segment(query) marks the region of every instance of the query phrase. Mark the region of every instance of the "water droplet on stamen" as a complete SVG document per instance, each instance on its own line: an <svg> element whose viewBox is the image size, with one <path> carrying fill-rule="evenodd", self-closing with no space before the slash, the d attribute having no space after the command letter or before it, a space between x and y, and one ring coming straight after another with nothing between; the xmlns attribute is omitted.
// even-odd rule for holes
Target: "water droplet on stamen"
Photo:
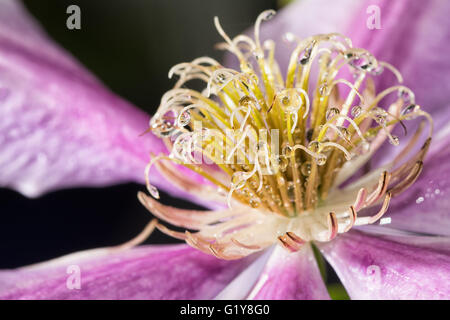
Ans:
<svg viewBox="0 0 450 320"><path fill-rule="evenodd" d="M316 152L320 149L319 148L320 145L318 141L311 141L308 145L308 150L309 148L312 152Z"/></svg>
<svg viewBox="0 0 450 320"><path fill-rule="evenodd" d="M282 154L286 156L290 156L291 155L293 150L291 146L287 145L285 146L284 146L282 150Z"/></svg>
<svg viewBox="0 0 450 320"><path fill-rule="evenodd" d="M325 164L327 159L327 157L325 155L321 154L316 158L316 161L317 165L321 166Z"/></svg>
<svg viewBox="0 0 450 320"><path fill-rule="evenodd" d="M285 172L286 171L289 164L289 160L284 157L280 157L279 160L279 169L283 172Z"/></svg>
<svg viewBox="0 0 450 320"><path fill-rule="evenodd" d="M305 162L301 165L301 173L305 176L309 176L311 172L311 162L309 161Z"/></svg>
<svg viewBox="0 0 450 320"><path fill-rule="evenodd" d="M249 202L250 206L253 208L258 208L260 204L259 203L259 202L253 199L252 198Z"/></svg>
<svg viewBox="0 0 450 320"><path fill-rule="evenodd" d="M295 186L293 182L289 182L287 187L287 191L288 199L291 201L295 201Z"/></svg>
<svg viewBox="0 0 450 320"><path fill-rule="evenodd" d="M153 198L158 199L160 198L159 193L156 187L150 185L150 186L147 187L147 188L149 192Z"/></svg>
<svg viewBox="0 0 450 320"><path fill-rule="evenodd" d="M384 70L383 66L378 66L378 67L373 69L371 72L372 75L377 76L382 74Z"/></svg>
<svg viewBox="0 0 450 320"><path fill-rule="evenodd" d="M400 89L398 92L398 98L402 99L405 103L409 103L411 101L411 97L409 92L408 91L404 89Z"/></svg>
<svg viewBox="0 0 450 320"><path fill-rule="evenodd" d="M351 110L351 115L355 118L360 116L362 112L362 108L359 106L354 106Z"/></svg>
<svg viewBox="0 0 450 320"><path fill-rule="evenodd" d="M393 145L395 146L399 145L399 138L396 136L392 136L389 138L389 142Z"/></svg>
<svg viewBox="0 0 450 320"><path fill-rule="evenodd" d="M310 58L309 56L304 55L300 60L300 64L304 65L307 64Z"/></svg>
<svg viewBox="0 0 450 320"><path fill-rule="evenodd" d="M334 117L340 113L340 110L336 108L331 108L327 110L326 115L326 120L329 121Z"/></svg>
<svg viewBox="0 0 450 320"><path fill-rule="evenodd" d="M321 96L325 96L329 95L329 88L327 83L325 83L321 85L318 90L319 90L319 95Z"/></svg>
<svg viewBox="0 0 450 320"><path fill-rule="evenodd" d="M342 136L342 137L346 139L350 139L350 133L347 128L342 126L338 126L337 128Z"/></svg>
<svg viewBox="0 0 450 320"><path fill-rule="evenodd" d="M191 119L191 117L189 111L185 111L181 113L178 119L178 125L182 127L188 125Z"/></svg>
<svg viewBox="0 0 450 320"><path fill-rule="evenodd" d="M235 190L240 189L243 187L248 179L247 174L246 172L236 172L232 175L231 180L231 188Z"/></svg>
<svg viewBox="0 0 450 320"><path fill-rule="evenodd" d="M402 116L415 113L415 112L419 111L420 107L419 105L411 104L409 105L401 111L401 114Z"/></svg>
<svg viewBox="0 0 450 320"><path fill-rule="evenodd" d="M247 96L243 96L239 101L239 105L245 107L250 107L256 104L256 103L255 99L251 97L246 95Z"/></svg>

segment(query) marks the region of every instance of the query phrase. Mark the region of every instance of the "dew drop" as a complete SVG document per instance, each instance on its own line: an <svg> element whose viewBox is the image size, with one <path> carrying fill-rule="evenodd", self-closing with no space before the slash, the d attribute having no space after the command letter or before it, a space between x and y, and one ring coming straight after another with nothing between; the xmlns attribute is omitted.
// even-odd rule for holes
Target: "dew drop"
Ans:
<svg viewBox="0 0 450 320"><path fill-rule="evenodd" d="M250 206L253 208L258 208L260 204L259 203L259 202L253 199L252 198L249 202Z"/></svg>
<svg viewBox="0 0 450 320"><path fill-rule="evenodd" d="M293 150L291 146L287 145L283 147L282 152L283 155L289 156L291 155Z"/></svg>
<svg viewBox="0 0 450 320"><path fill-rule="evenodd" d="M351 110L351 115L355 118L360 116L362 112L362 108L359 106L354 106Z"/></svg>
<svg viewBox="0 0 450 320"><path fill-rule="evenodd" d="M287 188L287 192L288 198L290 201L294 201L295 199L295 186L293 182L289 182Z"/></svg>
<svg viewBox="0 0 450 320"><path fill-rule="evenodd" d="M246 95L247 96L243 96L239 101L239 105L242 106L246 107L250 107L256 104L256 103L255 99L251 97Z"/></svg>
<svg viewBox="0 0 450 320"><path fill-rule="evenodd" d="M383 125L386 123L386 118L387 116L385 111L381 109L379 110L375 110L374 114L375 120L378 124Z"/></svg>
<svg viewBox="0 0 450 320"><path fill-rule="evenodd" d="M244 172L236 172L232 175L231 180L231 188L234 189L241 189L245 184L248 178L247 179L247 174Z"/></svg>
<svg viewBox="0 0 450 320"><path fill-rule="evenodd" d="M283 96L281 100L282 104L286 106L288 106L290 102L290 100L288 96Z"/></svg>
<svg viewBox="0 0 450 320"><path fill-rule="evenodd" d="M153 198L158 199L160 198L159 193L156 187L155 187L151 185L150 184L147 188L150 194Z"/></svg>
<svg viewBox="0 0 450 320"><path fill-rule="evenodd" d="M378 66L378 67L373 69L371 72L372 75L377 76L381 75L382 74L384 70L383 66Z"/></svg>
<svg viewBox="0 0 450 320"><path fill-rule="evenodd" d="M191 117L189 111L185 111L181 113L178 118L178 125L182 127L183 127L189 124Z"/></svg>
<svg viewBox="0 0 450 320"><path fill-rule="evenodd" d="M327 157L325 155L321 154L316 158L316 161L317 165L321 166L325 164L327 159Z"/></svg>
<svg viewBox="0 0 450 320"><path fill-rule="evenodd" d="M161 118L155 118L155 120L151 125L151 129L154 134L160 137L167 137L171 135L174 132L175 128L172 122Z"/></svg>
<svg viewBox="0 0 450 320"><path fill-rule="evenodd" d="M273 18L275 16L276 12L273 10L267 10L261 13L261 18L264 20L269 20Z"/></svg>
<svg viewBox="0 0 450 320"><path fill-rule="evenodd" d="M281 157L283 158L280 158L279 165L279 169L283 172L285 172L287 169L289 163L288 159L284 158L286 157Z"/></svg>
<svg viewBox="0 0 450 320"><path fill-rule="evenodd" d="M414 113L418 111L419 111L420 107L419 105L411 104L410 104L401 111L401 115L406 115Z"/></svg>
<svg viewBox="0 0 450 320"><path fill-rule="evenodd" d="M300 59L300 64L304 65L308 63L310 58L309 56L305 55Z"/></svg>
<svg viewBox="0 0 450 320"><path fill-rule="evenodd" d="M327 83L322 84L319 88L319 93L321 96L325 96L329 95L329 88Z"/></svg>
<svg viewBox="0 0 450 320"><path fill-rule="evenodd" d="M222 73L218 73L216 77L216 80L217 82L222 84L225 83L226 79L227 79L225 75L225 74Z"/></svg>
<svg viewBox="0 0 450 320"><path fill-rule="evenodd" d="M411 99L410 93L406 90L404 89L400 89L398 92L398 97L404 101L406 103L408 103Z"/></svg>
<svg viewBox="0 0 450 320"><path fill-rule="evenodd" d="M301 173L305 176L309 176L311 172L311 162L309 161L304 162L301 166Z"/></svg>
<svg viewBox="0 0 450 320"><path fill-rule="evenodd" d="M336 108L333 107L333 108L328 109L326 113L326 120L329 121L334 117L339 114L340 114L340 110Z"/></svg>
<svg viewBox="0 0 450 320"><path fill-rule="evenodd" d="M350 138L350 134L347 128L342 126L338 126L337 128L342 136L346 139L349 139Z"/></svg>
<svg viewBox="0 0 450 320"><path fill-rule="evenodd" d="M391 136L389 140L390 143L395 146L399 145L399 138L396 136Z"/></svg>
<svg viewBox="0 0 450 320"><path fill-rule="evenodd" d="M311 141L308 145L308 149L309 149L314 152L317 152L319 148L320 145L318 141Z"/></svg>

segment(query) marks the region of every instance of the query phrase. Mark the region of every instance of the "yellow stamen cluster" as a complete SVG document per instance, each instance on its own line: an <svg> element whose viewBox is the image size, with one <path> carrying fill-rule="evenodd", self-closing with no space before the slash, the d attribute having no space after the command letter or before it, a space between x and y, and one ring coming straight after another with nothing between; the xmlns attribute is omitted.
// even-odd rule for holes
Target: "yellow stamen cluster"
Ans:
<svg viewBox="0 0 450 320"><path fill-rule="evenodd" d="M352 226L376 222L386 210L391 197L407 188L417 177L422 167L422 161L428 147L432 130L422 148L401 165L401 161L416 145L422 131L423 124L405 147L389 165L369 176L364 183L356 184L340 202L333 192L365 164L386 139L393 145L399 145L399 138L391 133L396 125L423 115L431 122L430 117L416 105L413 91L400 84L403 80L399 72L388 63L379 61L366 50L352 47L351 40L339 34L325 34L298 39L290 33L284 37L295 47L290 58L285 79L274 57L275 45L270 39L261 44L259 32L261 22L269 19L276 13L270 9L260 14L255 25L254 39L245 35L229 38L215 17L216 28L226 41L219 46L229 51L239 59L240 71L225 67L207 56L174 66L169 73L169 78L175 75L180 78L173 88L162 97L161 104L150 123L152 132L164 139L170 150L170 155L159 155L153 158L147 169L148 188L153 197L158 198L158 191L149 183L148 174L154 163L165 173L181 179L172 166L160 164L168 160L189 168L208 180L224 194L229 207L239 211L243 206L291 220L289 227L277 230L275 238L288 249L295 250L306 240L331 240L337 233L349 230ZM220 236L197 238L177 235L193 245L223 258L234 258L240 255L226 254L218 238L225 237L232 245L251 252L262 248L261 243L247 244L228 234L238 232L233 230ZM399 84L376 93L373 78L381 75L386 68L396 76ZM302 228L292 226L292 221L300 216L304 225L310 218L325 225L326 235L322 236L322 231L295 231ZM382 208L376 216L357 218L357 210L379 203L384 198ZM202 92L186 88L186 83L195 80L205 84ZM390 100L388 109L381 108L380 102ZM156 204L149 205L147 197L142 199L154 212ZM168 229L159 224L160 229L170 234Z"/></svg>

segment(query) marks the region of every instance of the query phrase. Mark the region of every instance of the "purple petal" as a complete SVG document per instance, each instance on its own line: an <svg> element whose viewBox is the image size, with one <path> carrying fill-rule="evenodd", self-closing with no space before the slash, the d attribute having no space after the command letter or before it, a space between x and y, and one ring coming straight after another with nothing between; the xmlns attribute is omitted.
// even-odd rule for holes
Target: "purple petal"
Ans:
<svg viewBox="0 0 450 320"><path fill-rule="evenodd" d="M99 186L126 181L144 181L144 168L149 159L149 151L159 153L165 149L160 140L150 134L140 137L139 135L148 128L149 117L145 114L111 93L92 76L85 71L65 52L57 47L41 33L39 28L22 9L19 2L1 0L0 6L0 185L13 188L28 196L37 196L46 191L67 187L80 186Z"/></svg>
<svg viewBox="0 0 450 320"><path fill-rule="evenodd" d="M448 17L450 13L450 2L446 1L434 0L424 2L411 0L398 1L380 0L368 0L355 15L355 19L346 34L352 38L354 46L367 49L379 59L389 62L399 69L405 79L405 85L411 88L415 93L417 102L427 111L449 110L450 92L450 61L447 56L450 49L450 45L448 41L450 37L450 21ZM380 29L369 30L367 24L373 14L369 7L376 5L380 10ZM383 87L387 84L382 82Z"/></svg>
<svg viewBox="0 0 450 320"><path fill-rule="evenodd" d="M450 299L450 238L436 237L390 236L379 236L367 235L360 232L352 231L338 237L330 243L320 245L321 250L335 270L346 289L352 299Z"/></svg>
<svg viewBox="0 0 450 320"><path fill-rule="evenodd" d="M166 150L161 140L150 133L140 136L148 127L149 116L110 92L68 54L51 41L17 1L0 0L0 186L12 188L27 196L34 197L51 190L80 186L101 186L130 181L143 183L145 178L144 170L150 158L150 152L158 154ZM208 206L207 199L200 199L174 186L155 170L151 171L151 183L175 195L184 197ZM202 184L196 174L190 173L185 175Z"/></svg>
<svg viewBox="0 0 450 320"><path fill-rule="evenodd" d="M290 300L295 300L330 299L316 262L311 246L307 244L299 251L292 254L279 246L276 247L260 277L249 296L249 298L259 300L271 299Z"/></svg>
<svg viewBox="0 0 450 320"><path fill-rule="evenodd" d="M240 272L245 268L249 260L227 261L218 259L185 245L145 246L114 253L107 249L98 249L82 252L33 266L9 271L0 271L0 299L193 299L210 299L216 295ZM78 290L75 277L78 270L80 277L80 287Z"/></svg>
<svg viewBox="0 0 450 320"><path fill-rule="evenodd" d="M387 216L391 217L391 222L389 226L405 230L438 235L445 235L450 236L450 200L448 196L450 193L450 183L448 177L450 173L450 166L448 159L450 156L450 140L449 133L442 130L435 135L435 139L425 160L423 171L416 182L407 190L391 201L390 207Z"/></svg>

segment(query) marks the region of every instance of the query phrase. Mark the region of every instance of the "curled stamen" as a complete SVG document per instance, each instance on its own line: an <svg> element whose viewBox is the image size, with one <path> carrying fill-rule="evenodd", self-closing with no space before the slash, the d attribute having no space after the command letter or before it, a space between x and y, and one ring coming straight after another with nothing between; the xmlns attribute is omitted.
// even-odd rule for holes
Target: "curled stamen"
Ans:
<svg viewBox="0 0 450 320"><path fill-rule="evenodd" d="M259 37L260 29L260 25L262 21L271 19L276 13L274 10L265 10L258 16L256 21L254 31L255 41L257 48L261 48L260 41L260 35Z"/></svg>
<svg viewBox="0 0 450 320"><path fill-rule="evenodd" d="M417 161L419 162L416 162L413 168L407 177L400 183L388 191L393 195L391 196L395 196L401 193L411 186L416 180L420 174L423 168L423 162L421 161Z"/></svg>
<svg viewBox="0 0 450 320"><path fill-rule="evenodd" d="M398 69L393 66L392 65L388 63L383 61L379 61L379 65L388 69L394 74L397 79L397 80L399 83L403 83L403 78L401 74Z"/></svg>
<svg viewBox="0 0 450 320"><path fill-rule="evenodd" d="M357 212L354 207L355 206L350 206L350 209L349 222L345 229L344 228L344 233L349 231L354 225L357 219Z"/></svg>
<svg viewBox="0 0 450 320"><path fill-rule="evenodd" d="M231 52L235 54L239 59L240 61L244 61L245 60L238 48L237 48L233 42L225 32L220 24L219 19L216 15L214 18L214 24L218 32L228 44Z"/></svg>
<svg viewBox="0 0 450 320"><path fill-rule="evenodd" d="M156 187L151 184L149 174L152 167L156 162L164 158L164 156L156 156L158 157L154 157L149 164L148 163L145 169L145 175L146 185L147 189L149 192L155 199L159 199L159 193Z"/></svg>
<svg viewBox="0 0 450 320"><path fill-rule="evenodd" d="M320 143L320 145L319 150L323 150L327 148L328 147L332 147L336 148L340 150L344 153L346 159L349 160L352 158L352 155L341 145L337 143L331 142L327 142L323 143Z"/></svg>
<svg viewBox="0 0 450 320"><path fill-rule="evenodd" d="M305 242L301 238L297 236L292 232L288 232L283 235L277 238L283 247L292 252L296 252L297 251L302 247Z"/></svg>
<svg viewBox="0 0 450 320"><path fill-rule="evenodd" d="M380 176L378 184L376 188L367 198L365 205L369 205L376 202L381 196L385 193L388 186L391 175L386 171L384 171Z"/></svg>
<svg viewBox="0 0 450 320"><path fill-rule="evenodd" d="M353 48L350 39L336 33L315 35L302 40L289 33L286 40L294 42L286 75L283 77L275 57L275 42L269 39L261 43L260 24L274 15L273 9L260 14L255 24L254 40L245 34L230 38L224 31L216 16L214 24L225 42L219 46L235 54L241 64L238 70L224 67L212 58L204 57L176 65L169 72L169 76L179 76L174 88L163 95L158 111L150 122L151 131L164 140L169 155L152 156L145 170L147 190L157 199L159 194L148 178L153 164L163 177L171 181L184 192L188 192L205 201L227 204L230 209L202 213L189 210L180 210L161 205L150 197L139 195L139 200L159 218L176 226L198 231L194 233L173 231L159 223L155 226L163 232L180 239L197 249L222 259L237 259L263 249L277 241L288 250L297 251L307 241L328 241L357 225L370 224L379 220L387 210L391 197L403 192L417 179L430 144L433 125L430 115L415 104L414 92L402 85L396 85L377 93L374 78L385 74L382 70L389 69L401 84L403 80L398 70L387 62L379 62L367 49ZM400 139L392 134L398 125L402 126L409 141L392 161L375 170L371 170L371 157L387 141L397 147ZM416 150L424 127L422 122L416 133L409 137L405 122L422 117L429 121L429 134L420 150ZM375 215L363 217L359 210L381 204ZM205 185L194 180L180 165L200 176ZM198 91L186 88L194 79L203 86ZM399 94L387 108L382 105L392 93ZM369 171L360 178L354 176L360 170ZM354 76L352 81L347 80L348 70Z"/></svg>
<svg viewBox="0 0 450 320"><path fill-rule="evenodd" d="M392 196L390 192L387 192L381 208L378 213L370 218L369 223L370 224L374 223L380 219L384 214L387 210Z"/></svg>
<svg viewBox="0 0 450 320"><path fill-rule="evenodd" d="M152 219L146 226L137 236L123 244L110 248L110 249L114 251L118 251L127 250L137 246L145 241L153 232L158 223L157 219Z"/></svg>
<svg viewBox="0 0 450 320"><path fill-rule="evenodd" d="M327 217L327 223L329 232L328 241L329 241L335 238L338 232L338 221L335 213L334 212L330 212Z"/></svg>
<svg viewBox="0 0 450 320"><path fill-rule="evenodd" d="M357 226L369 224L372 224L379 220L385 213L387 211L392 195L389 191L386 195L380 210L374 215L373 216L365 217L358 217L353 225Z"/></svg>
<svg viewBox="0 0 450 320"><path fill-rule="evenodd" d="M358 192L357 196L354 203L352 207L353 208L357 211L361 209L363 206L365 202L367 194L367 190L365 188L361 188Z"/></svg>
<svg viewBox="0 0 450 320"><path fill-rule="evenodd" d="M253 250L257 250L261 249L261 247L257 245L248 245L244 244L241 242L233 238L232 237L231 242L232 242L238 246L242 247L243 248Z"/></svg>
<svg viewBox="0 0 450 320"><path fill-rule="evenodd" d="M172 230L163 225L159 223L157 223L156 226L157 229L163 233L177 239L181 240L185 240L187 239L185 233Z"/></svg>
<svg viewBox="0 0 450 320"><path fill-rule="evenodd" d="M326 161L326 156L320 153L316 153L314 152L302 145L295 145L291 148L290 153L293 154L294 154L296 150L300 149L304 151L315 159L318 165L324 165Z"/></svg>

